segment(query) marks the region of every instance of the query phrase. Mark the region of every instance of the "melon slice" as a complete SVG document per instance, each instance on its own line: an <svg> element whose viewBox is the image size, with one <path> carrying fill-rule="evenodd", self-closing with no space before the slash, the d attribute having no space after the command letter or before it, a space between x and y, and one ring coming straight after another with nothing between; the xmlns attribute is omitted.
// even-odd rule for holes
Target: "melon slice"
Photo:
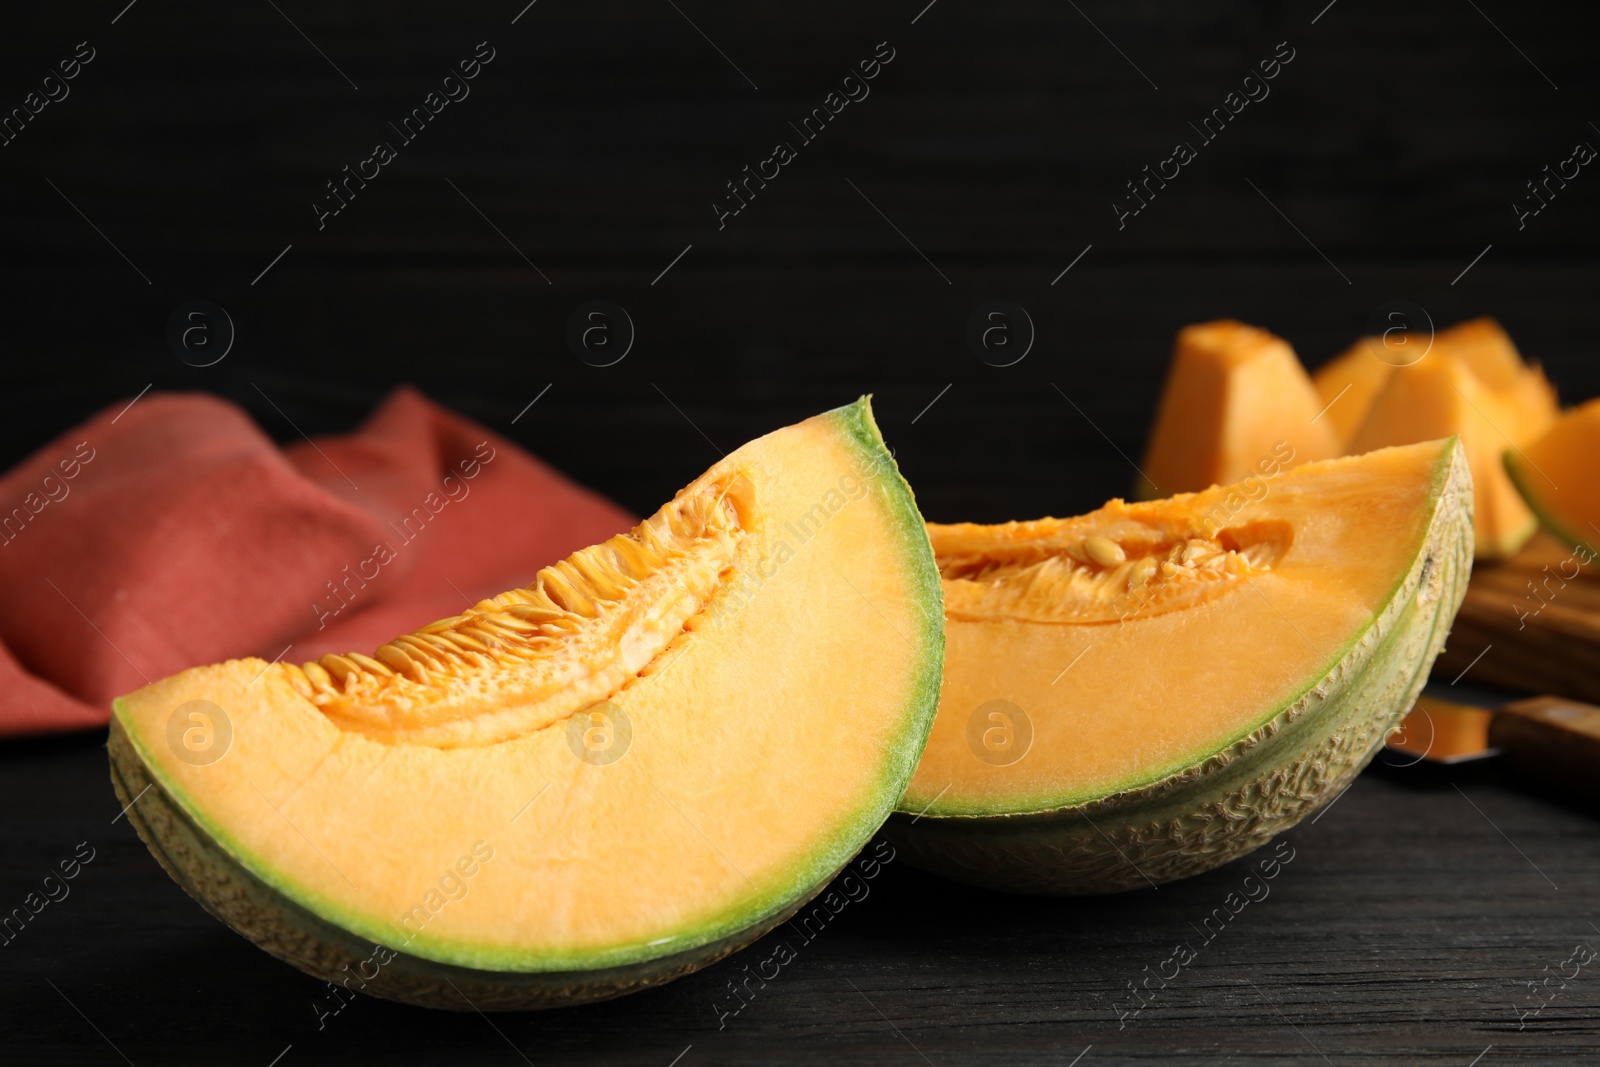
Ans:
<svg viewBox="0 0 1600 1067"><path fill-rule="evenodd" d="M1483 317L1461 323L1439 334L1436 340L1440 352L1462 362L1480 382L1493 392L1517 414L1523 432L1529 439L1543 432L1553 422L1558 410L1555 391L1538 365L1525 362L1507 333L1494 318Z"/></svg>
<svg viewBox="0 0 1600 1067"><path fill-rule="evenodd" d="M1600 493L1594 474L1600 463L1600 397L1563 414L1547 432L1521 449L1508 449L1503 457L1506 469L1527 504L1550 531L1573 547L1588 546L1592 558L1593 546L1600 545Z"/></svg>
<svg viewBox="0 0 1600 1067"><path fill-rule="evenodd" d="M1556 393L1538 364L1526 364L1503 328L1492 318L1480 317L1439 332L1431 338L1421 333L1395 333L1387 336L1363 338L1345 352L1320 368L1312 379L1327 409L1326 416L1341 442L1348 445L1396 368L1427 359L1456 361L1515 414L1519 431L1530 439L1548 427L1557 413Z"/></svg>
<svg viewBox="0 0 1600 1067"><path fill-rule="evenodd" d="M1405 333L1379 337L1363 337L1344 352L1318 369L1313 376L1313 383L1324 407L1323 419L1328 422L1342 450L1354 434L1385 384L1394 365L1411 359L1416 352L1426 351L1431 341L1424 335Z"/></svg>
<svg viewBox="0 0 1600 1067"><path fill-rule="evenodd" d="M1537 529L1537 523L1506 474L1500 458L1505 449L1522 444L1528 424L1515 405L1485 386L1462 360L1435 357L1431 354L1414 365L1395 368L1348 447L1354 453L1459 434L1472 470L1475 499L1475 552L1480 559L1497 559L1513 555Z"/></svg>
<svg viewBox="0 0 1600 1067"><path fill-rule="evenodd" d="M687 973L762 935L818 892L876 831L908 784L935 710L942 660L940 584L921 519L863 401L758 439L725 457L639 527L542 570L532 585L484 601L377 649L296 666L245 659L189 670L116 700L109 746L115 783L133 824L169 873L214 914L271 953L326 980L394 999L458 1010L522 1009L601 999Z"/></svg>
<svg viewBox="0 0 1600 1067"><path fill-rule="evenodd" d="M1188 326L1180 331L1136 492L1143 499L1235 482L1268 470L1338 455L1338 443L1330 426L1316 418L1323 404L1289 344L1267 331L1226 320Z"/></svg>
<svg viewBox="0 0 1600 1067"><path fill-rule="evenodd" d="M1338 795L1413 705L1463 596L1472 558L1470 475L1462 446L1449 439L1308 464L1259 482L1131 505L1117 500L1086 516L996 525L929 525L945 588L947 658L939 714L916 775L887 833L909 861L966 882L1017 892L1069 895L1134 889L1203 872L1263 844Z"/></svg>
<svg viewBox="0 0 1600 1067"><path fill-rule="evenodd" d="M1539 367L1525 363L1507 334L1493 318L1476 318L1437 333L1430 343L1424 335L1408 334L1387 338L1366 338L1316 372L1316 387L1329 407L1326 418L1338 429L1346 451L1352 453L1460 434L1468 453L1479 498L1476 510L1478 558L1489 560L1514 555L1536 528L1536 521L1507 480L1499 459L1503 450L1522 446L1548 429L1557 412L1556 394ZM1377 356L1386 348L1398 363L1410 358L1416 361L1397 367Z"/></svg>

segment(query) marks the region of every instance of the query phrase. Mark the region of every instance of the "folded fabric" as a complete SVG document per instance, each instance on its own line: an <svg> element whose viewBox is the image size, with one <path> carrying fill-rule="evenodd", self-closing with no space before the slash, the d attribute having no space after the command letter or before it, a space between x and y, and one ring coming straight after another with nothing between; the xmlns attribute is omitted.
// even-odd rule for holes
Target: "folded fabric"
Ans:
<svg viewBox="0 0 1600 1067"><path fill-rule="evenodd" d="M190 666L246 656L301 662L331 651L363 651L499 592L529 583L540 567L629 527L634 519L624 510L566 478L506 439L401 387L355 432L279 448L234 404L203 394L150 394L126 409L121 402L57 439L0 479L0 737L84 728L106 724L111 698Z"/></svg>

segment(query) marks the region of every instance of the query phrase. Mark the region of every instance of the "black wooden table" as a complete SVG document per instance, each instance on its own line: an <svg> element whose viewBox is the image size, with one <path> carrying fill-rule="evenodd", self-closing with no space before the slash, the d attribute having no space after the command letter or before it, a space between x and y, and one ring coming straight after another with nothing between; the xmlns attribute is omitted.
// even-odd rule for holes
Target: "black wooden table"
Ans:
<svg viewBox="0 0 1600 1067"><path fill-rule="evenodd" d="M61 900L48 904L0 953L6 1063L267 1064L412 1062L657 1065L836 1063L882 1065L1193 1063L1594 1063L1600 1056L1600 958L1583 967L1579 945L1600 953L1600 820L1509 788L1487 773L1447 778L1371 768L1333 805L1262 853L1188 881L1101 899L1029 899L958 887L891 861L865 898L851 904L768 983L737 999L728 988L772 952L772 939L669 986L603 1004L536 1014L436 1013L361 997L331 1017L323 984L272 959L203 913L159 868L123 818L109 787L102 737L81 737L0 747L0 837L6 844L0 903L20 903L61 860L93 852ZM1272 852L1288 860L1270 881L1245 879Z"/></svg>
<svg viewBox="0 0 1600 1067"><path fill-rule="evenodd" d="M1437 325L1493 313L1573 401L1598 393L1600 179L1589 166L1535 204L1526 185L1600 138L1593 42L1577 6L1541 1L1127 3L629 0L310 4L98 0L0 11L0 119L35 91L57 95L0 148L0 462L10 464L93 412L151 389L205 389L239 402L277 439L348 429L397 383L408 380L643 514L740 441L872 391L882 426L930 519L991 521L1080 512L1130 488L1175 330L1202 318L1238 317L1282 333L1313 366L1353 341L1389 301L1411 300ZM84 842L94 860L0 952L0 1063L601 1062L623 1064L1263 1062L1583 1063L1600 1061L1600 963L1581 970L1539 1012L1581 943L1600 948L1600 821L1496 781L1368 772L1330 810L1286 836L1296 858L1174 976L1170 958L1242 884L1249 862L1158 890L1077 902L1012 898L948 885L896 863L745 1008L722 1019L729 983L762 947L659 990L583 1009L482 1019L359 999L319 1028L316 982L267 957L207 917L164 876L117 812L99 736L0 743L0 910L16 906ZM1037 335L1025 360L1000 368L966 343L973 312L995 298L1025 307ZM573 312L596 298L624 306L638 335L625 360L600 367L567 343ZM168 320L192 299L225 308L236 336L215 365L168 344ZM814 140L794 129L883 42L895 56ZM495 56L418 134L394 129L483 43ZM1195 128L1267 61L1289 52L1264 98L1243 106L1214 140ZM727 187L787 138L798 154L734 216ZM1200 150L1134 215L1128 189L1181 141ZM333 215L327 185L363 163L380 139L399 151ZM62 95L59 65L92 51Z"/></svg>

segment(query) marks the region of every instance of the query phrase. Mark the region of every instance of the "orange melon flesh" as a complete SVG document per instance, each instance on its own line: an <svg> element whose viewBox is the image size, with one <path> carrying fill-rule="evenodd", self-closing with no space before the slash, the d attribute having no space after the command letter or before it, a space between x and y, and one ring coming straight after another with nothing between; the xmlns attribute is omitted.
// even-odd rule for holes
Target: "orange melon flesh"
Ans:
<svg viewBox="0 0 1600 1067"><path fill-rule="evenodd" d="M1419 560L1456 447L1453 441L1436 441L1299 466L1270 480L1133 505L1116 500L1085 516L994 525L929 525L945 588L947 648L944 688L932 735L900 810L937 817L1049 812L1160 781L1217 753L1283 711L1342 663ZM1012 734L993 736L997 745L1032 732L1026 752L985 759L989 710L1005 711Z"/></svg>
<svg viewBox="0 0 1600 1067"><path fill-rule="evenodd" d="M1430 758L1439 761L1450 761L1481 754L1489 747L1488 737L1490 722L1494 714L1492 710L1423 696L1419 698L1402 723L1398 733L1386 741L1389 748L1423 758Z"/></svg>
<svg viewBox="0 0 1600 1067"><path fill-rule="evenodd" d="M1539 436L1554 422L1559 410L1555 391L1539 366L1524 361L1511 339L1494 319L1486 317L1467 321L1440 333L1436 341L1439 352L1462 363L1513 414L1506 431L1521 445Z"/></svg>
<svg viewBox="0 0 1600 1067"><path fill-rule="evenodd" d="M1530 441L1551 424L1557 411L1556 394L1540 367L1525 363L1508 335L1493 318L1483 317L1462 322L1429 338L1426 334L1398 332L1361 339L1343 354L1319 368L1312 380L1327 409L1326 416L1341 443L1349 444L1396 366L1408 366L1425 358L1456 360L1515 414L1516 431Z"/></svg>
<svg viewBox="0 0 1600 1067"><path fill-rule="evenodd" d="M1316 417L1323 405L1289 344L1269 332L1226 320L1188 326L1180 331L1136 493L1146 499L1238 481L1265 469L1332 457L1339 451L1332 428Z"/></svg>
<svg viewBox="0 0 1600 1067"><path fill-rule="evenodd" d="M1563 414L1547 432L1521 449L1508 449L1504 456L1505 467L1527 503L1552 532L1573 546L1600 544L1600 486L1595 473L1600 464L1600 399L1594 399Z"/></svg>
<svg viewBox="0 0 1600 1067"><path fill-rule="evenodd" d="M1313 382L1324 408L1323 421L1328 422L1341 450L1354 434L1385 384L1394 365L1411 359L1415 353L1424 351L1430 343L1425 336L1414 334L1392 334L1387 337L1366 337L1359 340L1343 353L1320 368L1313 376Z"/></svg>
<svg viewBox="0 0 1600 1067"><path fill-rule="evenodd" d="M640 527L540 572L534 585L481 603L366 656L327 657L302 667L245 659L187 671L117 700L114 713L157 785L240 866L296 905L343 929L425 960L510 972L588 970L666 956L725 938L802 901L855 853L894 806L917 758L938 689L941 639L937 580L920 520L862 401L761 438L725 457ZM212 701L232 723L232 747L212 764L185 760L168 724L192 700Z"/></svg>
<svg viewBox="0 0 1600 1067"><path fill-rule="evenodd" d="M1458 433L1467 447L1479 498L1476 510L1477 556L1487 559L1502 558L1518 551L1537 525L1504 476L1498 453L1524 445L1548 429L1557 411L1555 392L1539 367L1525 363L1507 334L1493 318L1477 318L1439 332L1431 340L1418 333L1365 338L1317 372L1314 380L1347 452L1352 453Z"/></svg>
<svg viewBox="0 0 1600 1067"><path fill-rule="evenodd" d="M1515 553L1537 529L1537 522L1510 481L1500 461L1501 452L1517 443L1525 420L1511 404L1485 386L1461 361L1430 355L1415 365L1393 368L1389 380L1348 447L1354 452L1454 435L1460 436L1472 471L1474 490L1475 553L1480 558L1501 558Z"/></svg>
<svg viewBox="0 0 1600 1067"><path fill-rule="evenodd" d="M1477 379L1498 396L1518 416L1519 432L1526 439L1531 439L1544 431L1553 421L1558 410L1555 393L1539 366L1526 364L1509 336L1494 319L1485 317L1461 323L1439 334L1440 351L1463 362Z"/></svg>

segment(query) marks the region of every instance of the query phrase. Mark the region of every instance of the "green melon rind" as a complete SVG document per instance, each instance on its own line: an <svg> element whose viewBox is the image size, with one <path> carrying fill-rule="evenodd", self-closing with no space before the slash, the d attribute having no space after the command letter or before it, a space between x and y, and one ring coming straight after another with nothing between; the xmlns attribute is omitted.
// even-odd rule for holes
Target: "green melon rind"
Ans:
<svg viewBox="0 0 1600 1067"><path fill-rule="evenodd" d="M885 519L901 539L911 594L923 602L922 632L908 639L922 654L922 669L909 687L900 735L887 744L883 769L865 806L847 818L828 844L804 859L777 887L755 895L664 944L628 944L576 954L528 954L417 935L364 991L417 1004L462 1010L538 1008L603 999L669 980L722 958L786 920L815 895L859 852L893 809L913 775L935 716L943 663L942 586L921 515L871 415L869 398L864 398L827 413L857 461L856 474L871 475ZM189 796L164 777L137 737L123 726L121 700L115 700L109 742L114 787L129 810L130 820L167 872L215 916L274 955L330 982L350 978L341 968L368 959L375 944L392 948L398 941L394 925L337 904L283 876L210 821Z"/></svg>
<svg viewBox="0 0 1600 1067"><path fill-rule="evenodd" d="M1106 784L1076 789L1056 789L1027 796L988 801L937 800L924 808L908 795L898 810L919 815L980 817L1048 814L1076 808L1113 795L1125 794L1161 784L1211 758L1230 751L1247 740L1287 709L1305 700L1356 653L1369 631L1357 632L1298 688L1285 694L1278 704L1219 744L1212 743L1166 762L1130 771L1124 777ZM1430 491L1435 510L1430 515L1430 522L1436 521L1440 498L1445 491L1451 470L1451 455L1448 449L1436 467ZM1408 576L1402 575L1384 598L1385 605L1393 602ZM1426 545L1427 532L1421 543Z"/></svg>
<svg viewBox="0 0 1600 1067"><path fill-rule="evenodd" d="M1506 450L1502 457L1502 463L1512 483L1539 523L1570 548L1589 547L1589 540L1578 535L1557 516L1553 507L1546 501L1535 487L1534 477L1522 468L1516 450Z"/></svg>
<svg viewBox="0 0 1600 1067"><path fill-rule="evenodd" d="M270 954L311 975L349 990L421 1006L460 1011L528 1010L573 1005L607 999L661 984L709 965L761 937L793 915L829 884L832 872L779 913L724 938L651 960L586 970L516 972L489 970L443 963L393 949L393 938L367 939L322 918L252 874L200 827L149 772L120 721L112 720L109 742L114 790L141 839L176 883L216 918Z"/></svg>
<svg viewBox="0 0 1600 1067"><path fill-rule="evenodd" d="M1454 443L1436 468L1431 515L1419 552L1380 610L1329 670L1269 719L1211 756L1154 783L1046 811L972 816L900 811L885 825L884 834L909 863L959 881L1002 890L1045 895L1086 895L1142 888L1202 873L1258 848L1332 800L1353 780L1412 706L1464 596L1473 554L1471 477L1463 449Z"/></svg>

